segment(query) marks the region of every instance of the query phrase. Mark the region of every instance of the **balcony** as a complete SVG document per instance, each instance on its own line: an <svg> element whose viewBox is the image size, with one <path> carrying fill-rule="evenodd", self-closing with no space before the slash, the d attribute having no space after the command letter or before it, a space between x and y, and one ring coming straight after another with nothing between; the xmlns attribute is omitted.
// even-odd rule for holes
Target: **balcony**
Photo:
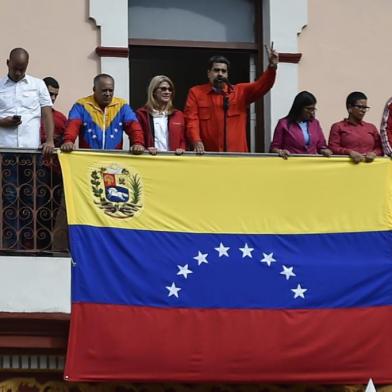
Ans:
<svg viewBox="0 0 392 392"><path fill-rule="evenodd" d="M43 158L42 154L35 150L14 150L10 149L0 151L0 168L1 174L0 183L2 191L0 195L0 211L1 215L0 224L0 254L22 254L39 255L68 254L67 230L61 171L56 154L49 158Z"/></svg>
<svg viewBox="0 0 392 392"><path fill-rule="evenodd" d="M3 279L0 289L0 370L5 378L18 374L33 376L42 375L51 379L61 379L69 321L70 305L70 278L71 262L67 252L66 227L65 214L61 175L56 155L44 162L40 153L30 150L2 150L0 154L1 185L0 210L2 217L0 221L1 234L0 243L0 273Z"/></svg>
<svg viewBox="0 0 392 392"><path fill-rule="evenodd" d="M63 365L69 321L70 305L70 260L68 256L67 229L61 171L56 154L45 160L39 151L33 150L8 149L0 151L0 183L1 187L0 200L0 272L3 282L0 288L0 370L4 375L27 374L39 372L46 374L50 371L60 378Z"/></svg>

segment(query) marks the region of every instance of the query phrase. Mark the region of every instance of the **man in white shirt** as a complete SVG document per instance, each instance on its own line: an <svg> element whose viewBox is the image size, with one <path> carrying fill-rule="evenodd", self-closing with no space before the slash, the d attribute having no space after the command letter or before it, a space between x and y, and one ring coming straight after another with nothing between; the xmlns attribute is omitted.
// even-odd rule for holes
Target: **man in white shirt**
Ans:
<svg viewBox="0 0 392 392"><path fill-rule="evenodd" d="M42 117L46 132L46 142L42 144L42 151L44 155L49 155L54 149L53 137L54 125L52 111L52 102L47 87L42 80L26 75L29 58L28 52L21 48L16 48L11 51L7 61L8 75L0 79L0 148L11 148L38 149L40 145L40 126ZM38 239L34 227L40 225L40 210L44 214L43 202L35 201L36 195L41 195L34 187L33 177L39 173L33 172L43 165L39 159L35 160L31 154L1 153L2 185L2 220L3 226L1 243L3 248L16 250L36 248Z"/></svg>
<svg viewBox="0 0 392 392"><path fill-rule="evenodd" d="M0 79L0 148L22 148L37 149L40 145L40 127L41 115L43 120L47 134L46 142L42 144L42 149L44 154L48 154L52 152L54 146L53 141L53 134L54 126L52 112L52 102L46 86L42 80L33 77L26 74L29 58L29 53L24 49L20 48L16 48L11 51L7 61L8 71L8 75Z"/></svg>

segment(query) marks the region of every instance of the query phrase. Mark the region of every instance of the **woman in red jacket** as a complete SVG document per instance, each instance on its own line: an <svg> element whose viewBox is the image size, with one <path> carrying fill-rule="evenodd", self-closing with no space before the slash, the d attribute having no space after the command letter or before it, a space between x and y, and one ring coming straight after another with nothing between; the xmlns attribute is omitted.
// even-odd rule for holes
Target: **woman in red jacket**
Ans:
<svg viewBox="0 0 392 392"><path fill-rule="evenodd" d="M333 152L328 149L324 135L319 122L315 117L316 105L316 99L314 95L306 91L301 91L295 98L291 108L287 116L279 120L275 130L273 139L270 147L270 151L277 154L285 159L291 154L321 154L325 156L330 156Z"/></svg>
<svg viewBox="0 0 392 392"><path fill-rule="evenodd" d="M162 75L158 75L153 77L148 87L147 94L147 101L145 105L137 110L136 114L144 133L145 147L153 154L159 151L175 151L177 155L183 153L185 149L185 134L184 117L182 112L174 108L173 103L174 95L175 91L173 82L166 76Z"/></svg>
<svg viewBox="0 0 392 392"><path fill-rule="evenodd" d="M372 162L376 156L383 156L380 135L375 125L362 121L366 113L370 108L367 105L367 96L362 92L356 92L349 93L346 100L346 106L349 116L345 119L332 125L329 137L329 147L335 154L344 155L349 155L354 163L367 162Z"/></svg>

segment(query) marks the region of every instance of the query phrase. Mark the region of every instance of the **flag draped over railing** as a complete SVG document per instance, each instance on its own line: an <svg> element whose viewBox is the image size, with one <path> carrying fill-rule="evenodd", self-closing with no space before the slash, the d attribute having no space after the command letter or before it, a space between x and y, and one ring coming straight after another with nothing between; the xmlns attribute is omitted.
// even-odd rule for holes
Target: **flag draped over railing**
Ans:
<svg viewBox="0 0 392 392"><path fill-rule="evenodd" d="M94 381L123 380L142 381L307 382L366 383L370 376L378 383L392 382L392 162L387 159L379 159L371 164L352 165L347 158L291 158L287 161L270 157L133 156L122 154L75 152L60 155L65 187L73 266L72 283L72 315L65 374L65 379Z"/></svg>

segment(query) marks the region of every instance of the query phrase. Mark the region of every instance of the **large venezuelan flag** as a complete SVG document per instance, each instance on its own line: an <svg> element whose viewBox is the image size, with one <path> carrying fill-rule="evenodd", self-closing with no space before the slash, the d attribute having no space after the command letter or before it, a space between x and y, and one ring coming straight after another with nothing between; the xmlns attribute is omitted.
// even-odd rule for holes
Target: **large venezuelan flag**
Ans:
<svg viewBox="0 0 392 392"><path fill-rule="evenodd" d="M392 382L392 164L389 159L378 159L372 164L352 165L346 158L291 158L287 161L270 157L257 157L135 156L87 152L74 152L60 155L66 188L66 198L73 261L72 290L72 316L65 375L70 380L194 381L257 382L309 382L364 383L371 377L378 383Z"/></svg>

